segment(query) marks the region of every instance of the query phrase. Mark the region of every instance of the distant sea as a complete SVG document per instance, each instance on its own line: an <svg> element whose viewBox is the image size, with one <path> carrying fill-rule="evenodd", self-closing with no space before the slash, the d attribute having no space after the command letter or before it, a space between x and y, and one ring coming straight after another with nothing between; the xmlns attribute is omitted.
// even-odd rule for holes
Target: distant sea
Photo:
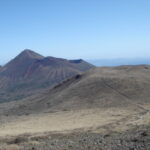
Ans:
<svg viewBox="0 0 150 150"><path fill-rule="evenodd" d="M128 65L138 65L145 64L150 65L150 58L132 58L134 59L130 58L131 59L125 58L120 58L116 59L100 59L86 60L87 61L90 63L94 64L96 66L113 66Z"/></svg>

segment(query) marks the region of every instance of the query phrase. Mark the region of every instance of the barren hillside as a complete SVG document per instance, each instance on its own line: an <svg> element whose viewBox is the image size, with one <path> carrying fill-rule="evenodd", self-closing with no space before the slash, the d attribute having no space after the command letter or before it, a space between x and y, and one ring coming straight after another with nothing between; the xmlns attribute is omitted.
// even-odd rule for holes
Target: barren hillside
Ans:
<svg viewBox="0 0 150 150"><path fill-rule="evenodd" d="M71 110L93 108L101 108L120 107L134 106L138 109L142 109L142 105L145 105L150 102L149 100L150 94L150 66L140 65L142 66L127 66L104 68L99 68L93 69L82 74L71 78L56 86L54 88L47 91L43 94L38 94L27 98L20 102L12 102L10 106L2 104L3 108L6 108L5 113L12 114L25 114L47 112L59 111L64 110Z"/></svg>
<svg viewBox="0 0 150 150"><path fill-rule="evenodd" d="M138 66L128 66L112 67L94 68L84 73L76 75L51 89L43 91L45 93L35 93L35 95L28 97L20 101L14 101L0 104L0 134L1 132L0 145L1 150L8 149L17 148L21 150L25 150L34 149L39 150L43 149L61 150L63 149L70 150L80 149L85 150L90 149L95 150L101 148L101 150L109 149L112 150L127 150L132 149L149 150L148 142L150 137L149 131L150 123L150 99L149 101L150 93L150 66L144 65Z"/></svg>

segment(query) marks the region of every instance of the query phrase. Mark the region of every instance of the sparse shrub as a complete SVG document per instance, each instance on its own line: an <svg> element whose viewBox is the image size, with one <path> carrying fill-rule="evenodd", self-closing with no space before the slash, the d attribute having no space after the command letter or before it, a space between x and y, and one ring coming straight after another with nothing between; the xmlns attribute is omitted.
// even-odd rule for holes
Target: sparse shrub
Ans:
<svg viewBox="0 0 150 150"><path fill-rule="evenodd" d="M28 140L28 138L26 137L18 137L14 139L13 139L7 143L10 144L20 144L21 143L29 141Z"/></svg>
<svg viewBox="0 0 150 150"><path fill-rule="evenodd" d="M81 77L81 75L79 74L75 76L75 79L80 79Z"/></svg>
<svg viewBox="0 0 150 150"><path fill-rule="evenodd" d="M148 135L145 131L141 133L141 136L147 136Z"/></svg>

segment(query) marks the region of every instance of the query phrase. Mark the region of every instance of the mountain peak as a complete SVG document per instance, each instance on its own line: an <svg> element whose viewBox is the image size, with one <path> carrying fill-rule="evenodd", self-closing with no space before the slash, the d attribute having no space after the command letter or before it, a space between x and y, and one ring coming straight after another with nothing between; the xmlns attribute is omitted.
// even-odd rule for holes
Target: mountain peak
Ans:
<svg viewBox="0 0 150 150"><path fill-rule="evenodd" d="M38 58L43 58L43 56L29 49L25 49L17 56L20 57L20 56L23 57L35 58L40 59Z"/></svg>
<svg viewBox="0 0 150 150"><path fill-rule="evenodd" d="M43 56L31 50L27 49L24 50L17 56L12 60L5 65L4 67L7 68L12 68L12 70L17 70L17 68L21 68L23 65L24 70L26 70L25 68L31 65L35 60L39 60L44 58Z"/></svg>

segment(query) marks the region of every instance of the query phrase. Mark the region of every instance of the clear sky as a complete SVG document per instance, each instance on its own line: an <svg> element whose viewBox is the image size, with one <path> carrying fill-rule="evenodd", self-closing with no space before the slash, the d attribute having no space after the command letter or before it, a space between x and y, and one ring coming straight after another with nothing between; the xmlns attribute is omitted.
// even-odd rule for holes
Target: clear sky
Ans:
<svg viewBox="0 0 150 150"><path fill-rule="evenodd" d="M90 59L113 58L127 58L146 57L150 57L150 0L0 0L0 64L5 63L26 48L31 49L46 56L52 56L73 59L77 58Z"/></svg>

